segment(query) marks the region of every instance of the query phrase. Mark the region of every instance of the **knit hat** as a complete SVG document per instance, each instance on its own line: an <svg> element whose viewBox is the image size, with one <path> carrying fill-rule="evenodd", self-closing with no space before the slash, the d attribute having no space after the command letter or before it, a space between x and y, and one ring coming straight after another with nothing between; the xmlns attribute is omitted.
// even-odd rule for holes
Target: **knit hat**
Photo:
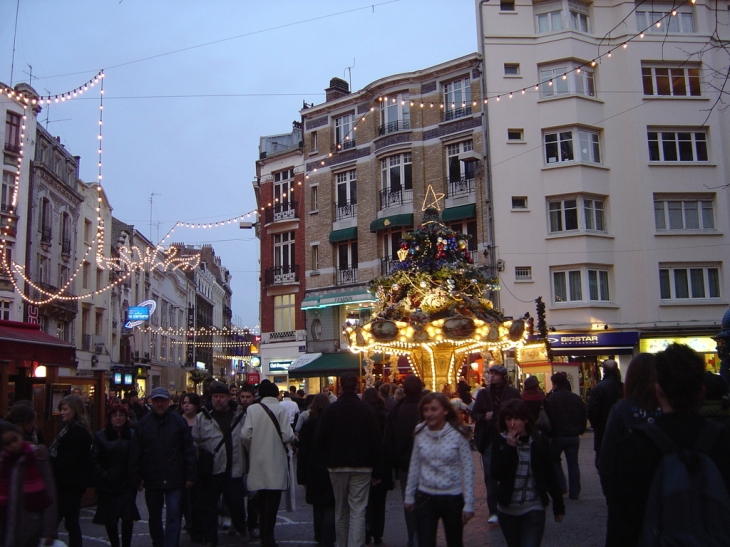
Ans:
<svg viewBox="0 0 730 547"><path fill-rule="evenodd" d="M221 382L215 381L210 384L210 391L211 395L215 394L219 394L230 395L230 391L228 387Z"/></svg>
<svg viewBox="0 0 730 547"><path fill-rule="evenodd" d="M525 380L524 384L524 388L525 390L532 389L539 387L539 381L537 377L535 376L530 376Z"/></svg>

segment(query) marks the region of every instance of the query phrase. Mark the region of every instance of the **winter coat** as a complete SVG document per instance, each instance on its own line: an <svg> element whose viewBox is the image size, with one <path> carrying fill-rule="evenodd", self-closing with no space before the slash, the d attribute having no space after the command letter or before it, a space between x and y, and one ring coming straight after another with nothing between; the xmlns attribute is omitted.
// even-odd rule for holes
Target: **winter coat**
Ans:
<svg viewBox="0 0 730 547"><path fill-rule="evenodd" d="M613 405L623 398L623 384L616 375L607 376L592 389L586 412L594 430L594 450L599 451L610 411Z"/></svg>
<svg viewBox="0 0 730 547"><path fill-rule="evenodd" d="M361 401L355 393L345 392L335 402L325 407L317 428L316 442L321 444L328 468L371 468L373 478L382 479L382 437L375 408Z"/></svg>
<svg viewBox="0 0 730 547"><path fill-rule="evenodd" d="M33 445L33 450L36 463L51 503L47 508L39 512L30 512L25 509L23 489L25 457L19 458L11 472L10 479L6 520L5 524L0 523L0 544L4 547L38 547L40 538L58 538L57 529L58 525L56 508L57 502L55 485L47 447L40 445ZM0 466L5 453L0 449Z"/></svg>
<svg viewBox="0 0 730 547"><path fill-rule="evenodd" d="M549 504L548 494L553 499L553 515L565 515L565 507L561 490L558 484L554 466L549 453L549 443L547 437L536 430L532 435L532 442L530 446L530 472L535 484L536 491L544 508ZM515 477L519 460L517 448L509 445L503 435L497 434L492 443L491 477L498 481L497 498L499 504L508 508L512 499L514 488Z"/></svg>
<svg viewBox="0 0 730 547"><path fill-rule="evenodd" d="M586 406L580 396L574 393L568 387L556 387L553 391L548 399L551 410L551 437L576 437L583 434L586 428L586 421L587 413Z"/></svg>
<svg viewBox="0 0 730 547"><path fill-rule="evenodd" d="M57 453L51 460L56 483L56 488L60 493L83 491L92 484L91 461L92 434L79 422L73 422L67 432L58 441L55 448Z"/></svg>
<svg viewBox="0 0 730 547"><path fill-rule="evenodd" d="M131 462L137 456L132 453L134 431L126 424L119 435L111 426L99 431L94 436L92 450L92 467L95 487L98 493L117 494L136 487L132 480L131 473Z"/></svg>
<svg viewBox="0 0 730 547"><path fill-rule="evenodd" d="M142 479L146 489L167 490L183 488L187 482L194 482L196 478L195 462L196 458L195 448L187 421L180 414L167 412L161 416L154 411L148 413L138 422L133 440L135 458L132 463L132 479L136 485Z"/></svg>
<svg viewBox="0 0 730 547"><path fill-rule="evenodd" d="M544 409L547 414L550 424L552 430L553 417L552 408L545 395L539 387L529 389L525 389L522 393L521 396L536 421L538 420L541 409ZM545 433L549 434L550 430Z"/></svg>
<svg viewBox="0 0 730 547"><path fill-rule="evenodd" d="M297 483L306 486L306 504L322 506L334 506L335 500L329 473L324 462L324 455L321 449L315 442L315 434L319 417L313 420L309 419L304 422L299 433L299 445L297 453Z"/></svg>
<svg viewBox="0 0 730 547"><path fill-rule="evenodd" d="M409 395L397 402L392 410L387 413L384 436L384 455L386 467L399 471L408 471L413 445L413 434L415 427L419 422L419 414L418 407L421 399L420 395Z"/></svg>
<svg viewBox="0 0 730 547"><path fill-rule="evenodd" d="M223 438L223 433L217 421L212 417L212 405L197 414L192 431L193 440L198 446L207 450L212 453ZM232 449L231 478L241 478L246 472L246 458L243 447L241 435L244 420L242 418L231 433ZM214 456L213 474L218 474L226 472L227 460L225 442ZM243 409L239 405L233 410L232 425L243 413Z"/></svg>
<svg viewBox="0 0 730 547"><path fill-rule="evenodd" d="M262 490L286 490L288 485L288 463L287 454L282 443L291 443L294 438L294 434L290 424L289 413L286 408L281 406L275 397L263 397L259 404L254 404L248 407L242 431L242 439L244 446L248 452L249 462L249 471L247 482L248 489L253 491ZM268 407L277 419L281 432L281 437L277 432L274 424L269 415L261 405Z"/></svg>
<svg viewBox="0 0 730 547"><path fill-rule="evenodd" d="M472 409L472 418L475 423L475 443L479 451L483 453L496 436L499 435L497 424L499 423L499 412L509 400L521 398L518 390L510 386L504 385L502 389L500 408L494 408L492 393L494 386L490 386L479 391ZM490 420L486 419L487 412L494 412Z"/></svg>

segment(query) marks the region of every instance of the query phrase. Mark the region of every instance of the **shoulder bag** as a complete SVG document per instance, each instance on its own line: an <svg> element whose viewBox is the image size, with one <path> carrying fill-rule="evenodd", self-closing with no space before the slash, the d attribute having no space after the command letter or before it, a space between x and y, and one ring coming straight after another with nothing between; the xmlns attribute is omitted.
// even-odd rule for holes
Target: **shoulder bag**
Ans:
<svg viewBox="0 0 730 547"><path fill-rule="evenodd" d="M245 414L241 413L232 423L230 429L223 437L216 447L212 452L202 446L198 446L197 463L197 478L202 481L210 480L213 475L215 457L217 453L226 441ZM213 420L207 410L203 409L203 413L207 419Z"/></svg>

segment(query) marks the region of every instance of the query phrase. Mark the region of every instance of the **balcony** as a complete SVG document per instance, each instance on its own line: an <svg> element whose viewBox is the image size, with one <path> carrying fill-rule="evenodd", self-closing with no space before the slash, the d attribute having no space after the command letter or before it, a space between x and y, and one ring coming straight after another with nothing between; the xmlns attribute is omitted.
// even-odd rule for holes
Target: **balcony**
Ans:
<svg viewBox="0 0 730 547"><path fill-rule="evenodd" d="M57 299L40 306L44 315L54 316L59 315L67 321L73 320L78 312L78 300L67 300ZM59 289L56 287L44 282L33 282L37 287L48 293L55 295L59 294ZM40 300L47 300L49 296L37 290L33 290L34 298ZM66 291L62 291L60 294L61 297L72 297L76 296Z"/></svg>
<svg viewBox="0 0 730 547"><path fill-rule="evenodd" d="M261 334L261 344L270 344L280 342L286 342L297 341L301 342L306 341L306 330L297 330L295 331L269 332L265 332Z"/></svg>
<svg viewBox="0 0 730 547"><path fill-rule="evenodd" d="M274 205L274 206L265 210L265 224L269 224L275 222L297 219L296 207L298 202L294 201L287 201L282 203Z"/></svg>
<svg viewBox="0 0 730 547"><path fill-rule="evenodd" d="M394 272L394 267L402 261L396 256L386 256L381 259L381 275L385 276L390 274Z"/></svg>
<svg viewBox="0 0 730 547"><path fill-rule="evenodd" d="M21 145L12 143L6 142L4 144L4 151L19 155L21 151Z"/></svg>
<svg viewBox="0 0 730 547"><path fill-rule="evenodd" d="M449 197L472 194L475 190L475 179L463 176L458 179L452 179L448 181Z"/></svg>
<svg viewBox="0 0 730 547"><path fill-rule="evenodd" d="M336 285L347 285L357 283L358 279L358 268L351 268L349 269L338 269L337 274Z"/></svg>
<svg viewBox="0 0 730 547"><path fill-rule="evenodd" d="M380 136L386 135L394 132L410 130L411 127L409 118L404 120L399 120L390 122L380 126L378 130Z"/></svg>
<svg viewBox="0 0 730 547"><path fill-rule="evenodd" d="M338 221L344 219L357 217L357 205L356 201L349 200L344 202L335 202L335 221Z"/></svg>
<svg viewBox="0 0 730 547"><path fill-rule="evenodd" d="M346 139L338 143L338 150L347 150L356 147L356 140L353 138L349 138L351 139Z"/></svg>
<svg viewBox="0 0 730 547"><path fill-rule="evenodd" d="M454 108L444 111L444 120L448 121L468 116L472 114L472 109L471 105L467 105L460 108Z"/></svg>
<svg viewBox="0 0 730 547"><path fill-rule="evenodd" d="M279 266L265 269L265 282L266 286L294 283L299 282L299 265L288 265L284 266Z"/></svg>
<svg viewBox="0 0 730 547"><path fill-rule="evenodd" d="M404 189L400 188L396 189L386 189L379 191L380 199L380 210L393 207L397 207L409 203L413 203L413 193L412 189Z"/></svg>

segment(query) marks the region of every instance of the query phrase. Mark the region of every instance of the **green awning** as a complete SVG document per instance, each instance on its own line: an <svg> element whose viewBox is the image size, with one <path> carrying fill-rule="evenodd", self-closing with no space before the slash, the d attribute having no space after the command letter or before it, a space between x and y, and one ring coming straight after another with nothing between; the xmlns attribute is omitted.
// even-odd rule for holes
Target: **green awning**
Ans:
<svg viewBox="0 0 730 547"><path fill-rule="evenodd" d="M347 372L353 372L358 374L360 369L360 354L348 352L342 352L338 353L326 353L308 363L289 371L290 378L310 378L317 377L338 376Z"/></svg>
<svg viewBox="0 0 730 547"><path fill-rule="evenodd" d="M319 296L310 296L303 299L301 305L301 310L305 310L309 309L318 308L319 306L319 300L320 300Z"/></svg>
<svg viewBox="0 0 730 547"><path fill-rule="evenodd" d="M357 239L357 227L353 227L332 231L329 235L329 242L332 243L340 242L350 240Z"/></svg>
<svg viewBox="0 0 730 547"><path fill-rule="evenodd" d="M449 222L472 218L476 218L476 204L470 204L466 205L443 209L442 218L443 222Z"/></svg>
<svg viewBox="0 0 730 547"><path fill-rule="evenodd" d="M365 289L359 289L361 290L339 292L320 295L319 300L319 307L336 306L346 304L370 302L377 302L377 298L371 293Z"/></svg>
<svg viewBox="0 0 730 547"><path fill-rule="evenodd" d="M380 230L401 227L408 227L413 226L413 213L409 214L401 214L377 219L371 222L370 227L370 232L374 233Z"/></svg>

